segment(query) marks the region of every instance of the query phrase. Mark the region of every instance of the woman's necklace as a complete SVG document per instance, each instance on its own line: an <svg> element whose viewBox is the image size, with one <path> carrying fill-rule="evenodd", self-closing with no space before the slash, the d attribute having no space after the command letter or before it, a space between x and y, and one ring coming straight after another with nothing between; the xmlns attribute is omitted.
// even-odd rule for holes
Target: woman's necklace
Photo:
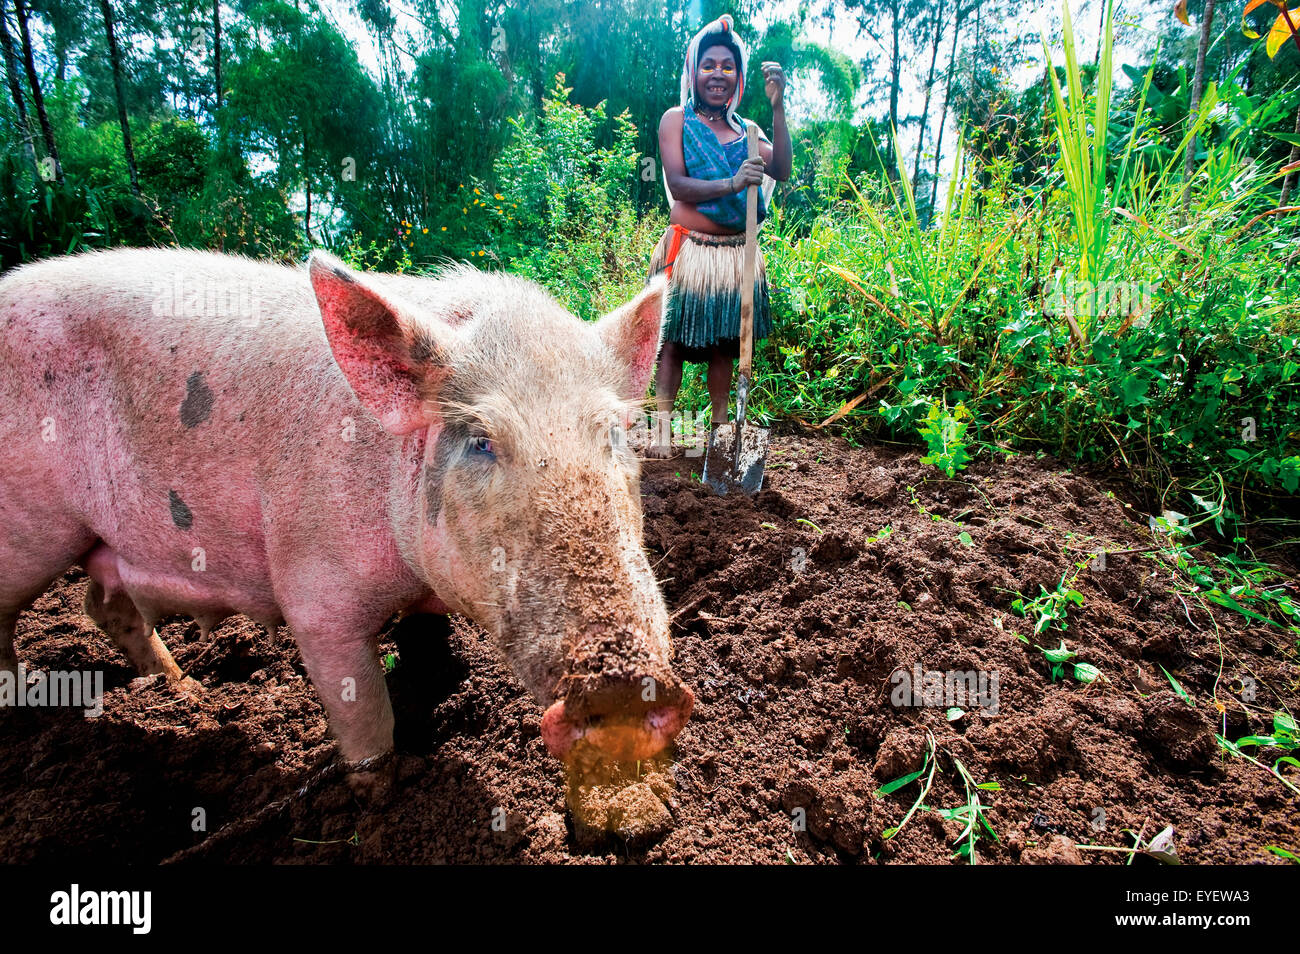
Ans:
<svg viewBox="0 0 1300 954"><path fill-rule="evenodd" d="M725 108L718 111L716 114L710 111L707 106L697 103L695 106L695 112L703 118L716 122L721 120L725 114Z"/></svg>

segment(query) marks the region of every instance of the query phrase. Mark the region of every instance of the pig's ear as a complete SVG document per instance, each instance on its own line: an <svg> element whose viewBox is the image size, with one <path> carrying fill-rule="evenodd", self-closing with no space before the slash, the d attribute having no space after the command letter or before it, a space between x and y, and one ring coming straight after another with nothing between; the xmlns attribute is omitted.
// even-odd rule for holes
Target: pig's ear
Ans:
<svg viewBox="0 0 1300 954"><path fill-rule="evenodd" d="M452 331L413 321L407 309L369 284L364 275L353 271L333 255L317 250L309 258L309 273L333 357L359 400L376 416L385 430L395 435L408 434L429 424L422 413L423 396L422 381L446 364L451 345ZM448 341L432 340L445 331Z"/></svg>
<svg viewBox="0 0 1300 954"><path fill-rule="evenodd" d="M635 401L643 399L648 388L661 342L662 322L667 292L667 278L661 273L653 278L633 300L604 316L597 322L596 329L604 343L627 370L626 387L623 397Z"/></svg>

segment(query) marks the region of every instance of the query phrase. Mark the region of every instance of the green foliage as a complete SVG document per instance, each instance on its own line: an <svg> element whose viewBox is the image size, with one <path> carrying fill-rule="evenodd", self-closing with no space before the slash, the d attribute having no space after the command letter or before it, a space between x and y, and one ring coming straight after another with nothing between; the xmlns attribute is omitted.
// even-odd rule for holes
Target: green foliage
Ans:
<svg viewBox="0 0 1300 954"><path fill-rule="evenodd" d="M1106 92L1089 93L1088 68L1067 56L1078 71L1051 108L1056 125L1043 136L1027 130L1005 157L964 149L954 161L946 210L933 229L924 229L907 181L892 189L869 177L853 183L853 199L836 203L799 233L777 212L764 244L776 315L776 333L760 350L751 405L759 415L817 423L836 415L836 427L855 440L879 434L910 440L939 397L970 412L964 446L1045 451L1121 469L1184 502L1212 493L1236 502L1226 521L1242 526L1246 509L1297 492L1300 474L1300 279L1285 263L1300 252L1294 215L1276 211L1277 164L1257 161L1264 125L1290 121L1293 99L1246 97L1230 78L1211 89L1201 114L1196 175L1188 188L1181 179L1187 135L1172 142L1142 90L1155 90L1150 69L1096 132L1097 105Z"/></svg>
<svg viewBox="0 0 1300 954"><path fill-rule="evenodd" d="M58 254L68 254L99 246L104 240L104 218L99 191L88 186L78 178L66 174L63 182L44 180L31 175L31 185L24 186L17 156L0 156L0 268L13 267L23 262Z"/></svg>
<svg viewBox="0 0 1300 954"><path fill-rule="evenodd" d="M1300 736L1295 719L1285 712L1275 712L1273 716L1273 733L1265 736L1250 735L1233 742L1216 733L1216 742L1228 753L1264 768L1295 794L1300 795L1300 789L1281 773L1284 766L1293 774L1295 770L1300 770L1300 760L1288 753L1300 751ZM1258 756L1263 756L1266 749L1276 754L1273 763L1269 765L1243 751L1246 747L1256 747Z"/></svg>
<svg viewBox="0 0 1300 954"><path fill-rule="evenodd" d="M604 148L597 143L597 130L607 123L604 101L590 108L568 102L571 88L564 85L564 76L560 73L543 103L542 114L536 124L510 119L512 134L493 170L499 191L463 207L466 217L463 234L493 242L512 271L538 280L583 318L595 317L609 304L600 286L606 281L643 283L653 240L638 224L631 199L639 155L634 128L626 113L613 117L614 145ZM470 217L470 206L483 211Z"/></svg>
<svg viewBox="0 0 1300 954"><path fill-rule="evenodd" d="M958 471L964 469L971 458L967 452L966 435L969 424L970 413L960 401L950 412L945 402L941 405L937 402L931 404L927 414L920 424L918 429L928 448L928 453L921 458L921 463L933 465L950 478Z"/></svg>
<svg viewBox="0 0 1300 954"><path fill-rule="evenodd" d="M1024 596L1020 596L1012 602L1011 607L1014 612L1031 620L1034 624L1034 636L1042 635L1050 626L1065 632L1068 628L1068 614L1070 605L1082 606L1084 597L1076 590L1067 586L1064 577L1051 592L1040 584L1040 596L1028 601ZM1042 650L1053 664L1062 663L1073 655L1055 658L1049 653L1058 653L1062 651Z"/></svg>

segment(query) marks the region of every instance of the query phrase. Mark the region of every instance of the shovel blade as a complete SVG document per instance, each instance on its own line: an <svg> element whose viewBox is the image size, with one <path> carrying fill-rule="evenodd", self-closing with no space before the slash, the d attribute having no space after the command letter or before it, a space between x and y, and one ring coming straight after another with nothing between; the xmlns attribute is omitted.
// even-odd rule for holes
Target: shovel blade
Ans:
<svg viewBox="0 0 1300 954"><path fill-rule="evenodd" d="M713 431L707 448L703 478L703 482L720 495L725 495L735 487L750 495L756 494L761 487L770 440L770 433L768 429L745 425L741 426L740 443L737 455L736 436L736 424L721 424Z"/></svg>

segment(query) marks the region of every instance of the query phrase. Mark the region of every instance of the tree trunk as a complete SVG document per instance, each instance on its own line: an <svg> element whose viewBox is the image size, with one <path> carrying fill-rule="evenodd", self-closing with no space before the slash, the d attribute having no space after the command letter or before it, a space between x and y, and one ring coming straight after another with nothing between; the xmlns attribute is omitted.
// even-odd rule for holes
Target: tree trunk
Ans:
<svg viewBox="0 0 1300 954"><path fill-rule="evenodd" d="M23 0L14 0L19 29L24 65L38 118L47 152L47 157L53 161L55 178L61 183L63 179L63 173L52 128L45 106L38 75L35 67L28 23L28 14Z"/></svg>
<svg viewBox="0 0 1300 954"><path fill-rule="evenodd" d="M935 20L935 30L932 43L931 58L926 85L918 135L918 140L912 175L912 189L914 198L919 188L919 178L924 139L928 121L928 113L931 101L937 55L941 42L944 19L943 8L936 8L934 12Z"/></svg>
<svg viewBox="0 0 1300 954"><path fill-rule="evenodd" d="M889 114L891 130L896 136L898 123L898 104L900 88L900 32L901 0L891 0L892 44L890 63L890 101ZM889 153L891 157L888 168L892 180L897 181L899 177L898 157L891 141Z"/></svg>
<svg viewBox="0 0 1300 954"><path fill-rule="evenodd" d="M308 247L312 247L311 222L312 197L310 179L309 149L306 132L304 128L303 137L303 164L305 200L304 223L305 233Z"/></svg>
<svg viewBox="0 0 1300 954"><path fill-rule="evenodd" d="M958 44L958 38L963 19L962 12L959 7L955 17L953 39L948 66L946 72L946 81L943 107L941 113L941 119L936 140L936 152L934 164L934 175L932 183L930 208L933 210L937 201L937 188L940 170L942 142L948 111L956 65L956 56Z"/></svg>
<svg viewBox="0 0 1300 954"><path fill-rule="evenodd" d="M213 0L214 53L215 108L216 112L220 110L222 106L221 52L221 33L220 0Z"/></svg>
<svg viewBox="0 0 1300 954"><path fill-rule="evenodd" d="M114 21L110 0L99 0L105 25L110 60L118 109L119 120L124 142L124 152L132 191L138 199L141 195L126 107L120 58L115 34Z"/></svg>
<svg viewBox="0 0 1300 954"><path fill-rule="evenodd" d="M1281 188L1279 200L1279 207L1286 206L1297 174L1294 170L1286 175ZM1290 151L1287 164L1293 164L1300 160L1300 145L1293 145ZM1300 137L1300 109L1298 107L1295 124L1295 133Z"/></svg>
<svg viewBox="0 0 1300 954"><path fill-rule="evenodd" d="M1204 88L1205 59L1209 44L1214 14L1215 0L1206 0L1196 58L1191 101L1189 105L1189 123L1194 123L1199 110ZM1195 165L1196 137L1192 136L1188 143L1184 166L1183 218L1186 219L1190 201L1190 185Z"/></svg>
<svg viewBox="0 0 1300 954"><path fill-rule="evenodd" d="M3 51L4 65L7 81L17 114L19 131L23 144L23 148L35 173L39 178L39 168L36 163L36 159L32 133L21 88L12 38L9 32L4 0L0 0L0 47Z"/></svg>

